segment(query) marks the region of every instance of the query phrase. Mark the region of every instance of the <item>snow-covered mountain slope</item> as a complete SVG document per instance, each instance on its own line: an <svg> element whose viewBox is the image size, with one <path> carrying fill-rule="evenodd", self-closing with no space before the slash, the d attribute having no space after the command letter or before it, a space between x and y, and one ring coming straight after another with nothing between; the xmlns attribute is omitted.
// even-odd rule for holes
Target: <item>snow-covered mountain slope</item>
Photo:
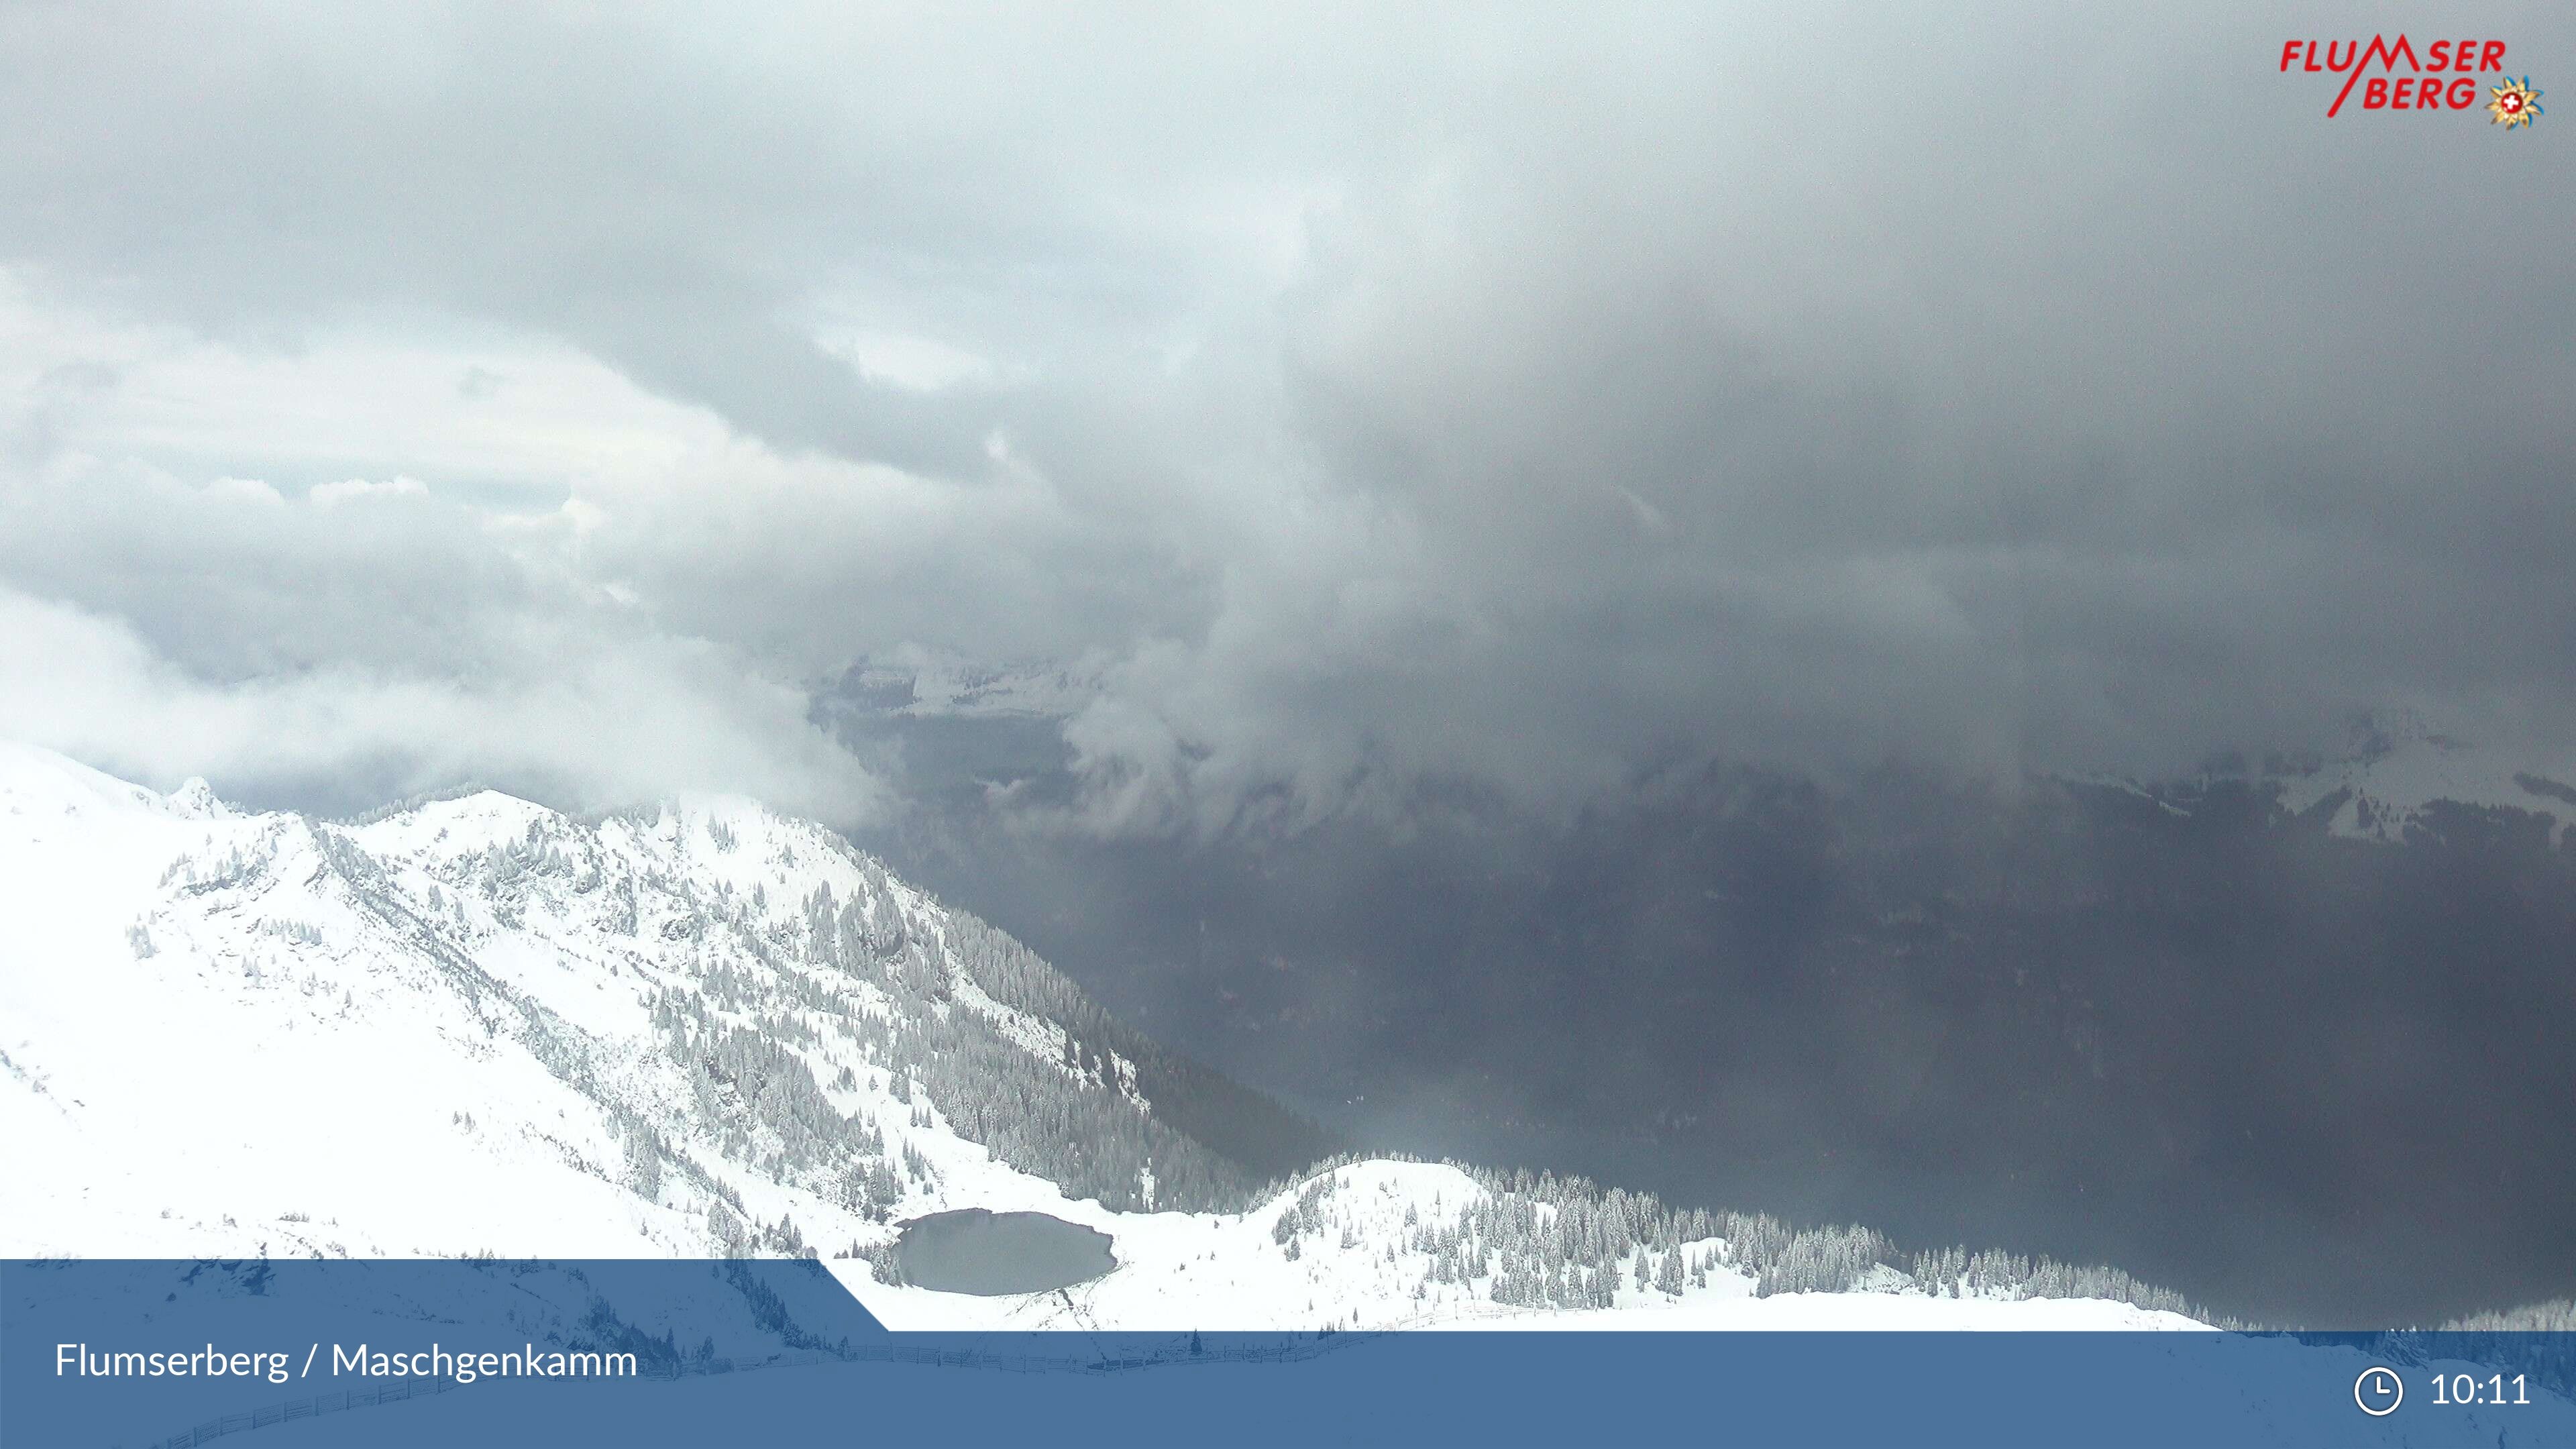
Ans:
<svg viewBox="0 0 2576 1449"><path fill-rule="evenodd" d="M2189 815L2204 792L2222 783L2243 783L2271 792L2285 813L2321 821L2333 836L2389 842L2404 841L2411 826L2432 826L2441 805L2522 812L2546 818L2551 840L2564 840L2576 821L2576 760L2542 760L2440 731L2418 714L2396 710L2355 722L2344 747L2330 757L2271 757L2256 769L2239 762L2184 779L2146 780L2124 775L2075 775L2070 783L2116 788L2153 801L2175 815Z"/></svg>
<svg viewBox="0 0 2576 1449"><path fill-rule="evenodd" d="M2576 769L2535 767L2530 760L2439 732L2415 716L2401 715L2357 729L2353 745L2339 757L2307 768L2278 772L2284 805L2296 814L2327 808L2333 833L2352 837L2388 840L2402 839L2408 826L2427 820L2427 808L2439 802L2539 813L2551 818L2553 835L2561 836L2576 820Z"/></svg>
<svg viewBox="0 0 2576 1449"><path fill-rule="evenodd" d="M420 803L355 825L229 810L196 781L166 798L36 749L0 749L0 1124L12 1161L0 1180L0 1253L74 1256L815 1254L894 1327L1313 1328L1442 1324L1810 1327L2187 1327L2176 1302L2112 1273L1993 1256L1935 1255L1899 1267L1885 1242L1861 1231L1791 1234L1772 1221L1686 1211L1588 1185L1388 1160L1346 1161L1265 1191L1243 1168L1171 1124L1194 1077L1104 1018L1073 986L1001 932L912 890L831 833L738 800L697 799L586 821L490 792ZM1118 1267L1067 1292L980 1298L885 1282L902 1219L968 1206L1044 1212L1109 1234Z"/></svg>
<svg viewBox="0 0 2576 1449"><path fill-rule="evenodd" d="M866 1288L861 1296L880 1317L897 1327L1179 1328L1199 1324L1270 1328L1687 1329L2190 1329L2205 1325L2179 1312L2105 1298L2033 1296L2027 1279L1984 1287L1964 1273L1947 1291L1930 1291L1893 1268L1880 1268L1852 1291L1763 1291L1743 1249L1702 1222L1703 1237L1648 1236L1600 1245L1609 1227L1594 1198L1581 1230L1549 1242L1569 1213L1528 1191L1498 1190L1491 1176L1444 1164L1372 1159L1332 1166L1244 1214L1132 1214L1103 1221L1066 1211L1117 1236L1118 1270L1060 1293L982 1300L903 1286ZM1635 1198L1640 1222L1653 1212L1651 1199Z"/></svg>

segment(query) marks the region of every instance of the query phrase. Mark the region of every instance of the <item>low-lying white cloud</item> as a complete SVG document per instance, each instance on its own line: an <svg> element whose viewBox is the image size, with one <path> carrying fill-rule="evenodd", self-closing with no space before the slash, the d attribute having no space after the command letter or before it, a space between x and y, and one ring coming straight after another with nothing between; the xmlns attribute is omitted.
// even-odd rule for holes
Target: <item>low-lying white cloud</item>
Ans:
<svg viewBox="0 0 2576 1449"><path fill-rule="evenodd" d="M847 826L863 822L881 800L878 784L806 720L804 694L746 673L717 647L651 637L461 678L336 665L221 684L199 679L154 652L130 627L63 603L0 588L0 735L63 751L106 770L166 787L201 774L235 797L320 799L345 808L476 780L576 808L612 808L690 789L748 794L789 811Z"/></svg>

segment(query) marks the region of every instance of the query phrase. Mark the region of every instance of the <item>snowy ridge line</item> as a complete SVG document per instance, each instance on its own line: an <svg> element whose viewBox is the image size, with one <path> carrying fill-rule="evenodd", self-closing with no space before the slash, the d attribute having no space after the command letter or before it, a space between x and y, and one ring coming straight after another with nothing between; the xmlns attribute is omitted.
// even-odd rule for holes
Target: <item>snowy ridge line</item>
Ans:
<svg viewBox="0 0 2576 1449"><path fill-rule="evenodd" d="M419 811L427 806L499 792L477 781L468 781L421 792L347 815L328 818L326 823L346 829L355 829ZM613 812L600 812L596 816L586 817L592 824L605 819Z"/></svg>

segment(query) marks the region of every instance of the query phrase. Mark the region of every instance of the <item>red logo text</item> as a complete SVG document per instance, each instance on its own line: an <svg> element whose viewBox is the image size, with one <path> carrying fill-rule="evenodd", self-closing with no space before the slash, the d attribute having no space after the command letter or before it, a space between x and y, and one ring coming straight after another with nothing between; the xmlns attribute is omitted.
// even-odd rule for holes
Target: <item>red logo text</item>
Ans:
<svg viewBox="0 0 2576 1449"><path fill-rule="evenodd" d="M2475 74L2502 71L2508 46L2503 41L2470 39L2433 41L2419 53L2405 34L2391 39L2376 34L2368 41L2289 40L2283 44L2279 62L2280 72L2329 73L2343 75L2343 84L2326 114L2336 116L2358 84L2362 85L2362 110L2467 110L2479 103L2480 89Z"/></svg>

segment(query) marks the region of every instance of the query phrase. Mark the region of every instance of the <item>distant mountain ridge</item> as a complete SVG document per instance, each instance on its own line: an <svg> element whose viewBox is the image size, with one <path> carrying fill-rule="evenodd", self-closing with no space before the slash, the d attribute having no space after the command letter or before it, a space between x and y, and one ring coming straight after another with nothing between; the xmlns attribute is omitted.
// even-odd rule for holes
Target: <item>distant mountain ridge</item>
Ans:
<svg viewBox="0 0 2576 1449"><path fill-rule="evenodd" d="M1642 1310L1708 1323L2184 1326L2180 1300L2116 1273L1997 1253L1904 1255L1879 1235L1673 1207L1569 1178L1343 1155L1275 1184L1177 1124L1293 1156L1315 1129L1126 1030L1009 936L923 895L832 834L739 800L699 799L582 821L491 791L427 800L350 823L231 811L199 784L163 797L41 751L0 746L0 902L14 928L0 991L0 1115L21 1166L0 1189L7 1252L88 1256L807 1255L824 1258L896 1325L1371 1326L1470 1321L1623 1322ZM1071 1293L976 1299L891 1282L889 1245L899 1219L958 1206L1044 1211L1110 1234L1120 1267Z"/></svg>
<svg viewBox="0 0 2576 1449"><path fill-rule="evenodd" d="M2355 720L2343 748L2334 754L2301 759L2274 755L2254 766L2240 759L2222 759L2190 777L2162 781L2132 776L2070 776L2074 781L2110 782L2145 791L2156 798L2175 802L2208 789L2213 783L2234 781L2277 792L2287 814L2321 820L2333 835L2356 839L2402 841L2408 826L2423 824L2439 804L2516 811L2548 817L2553 835L2562 840L2576 819L2576 768L2553 767L2520 754L2445 733L2414 712L2392 711Z"/></svg>

